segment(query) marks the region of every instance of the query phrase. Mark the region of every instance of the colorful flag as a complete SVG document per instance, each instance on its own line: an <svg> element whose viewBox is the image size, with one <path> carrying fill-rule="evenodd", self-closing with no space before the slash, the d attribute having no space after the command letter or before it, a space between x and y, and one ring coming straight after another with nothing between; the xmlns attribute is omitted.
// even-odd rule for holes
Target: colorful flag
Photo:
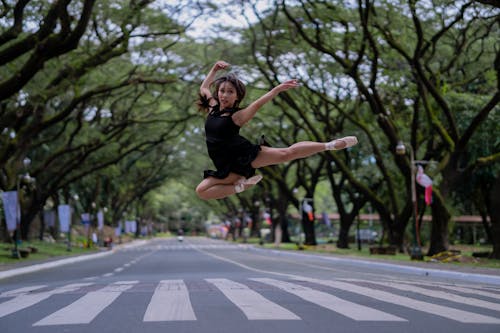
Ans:
<svg viewBox="0 0 500 333"><path fill-rule="evenodd" d="M427 175L425 174L422 166L418 164L417 169L416 182L420 185L425 188L425 194L424 196L426 205L430 205L432 202L432 186L433 182L431 178Z"/></svg>
<svg viewBox="0 0 500 333"><path fill-rule="evenodd" d="M306 214L310 222L314 221L313 208L307 201L304 201L303 204L303 210Z"/></svg>

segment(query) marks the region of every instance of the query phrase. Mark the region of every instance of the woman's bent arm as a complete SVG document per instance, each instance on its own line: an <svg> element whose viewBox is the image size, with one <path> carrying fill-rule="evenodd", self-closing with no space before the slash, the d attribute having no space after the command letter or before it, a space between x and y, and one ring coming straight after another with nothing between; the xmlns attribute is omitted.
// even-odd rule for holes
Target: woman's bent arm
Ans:
<svg viewBox="0 0 500 333"><path fill-rule="evenodd" d="M236 113L232 116L233 122L237 125L241 127L253 118L258 110L265 104L272 100L276 96L281 92L293 88L298 87L298 81L294 79L284 82L279 85L275 87L252 103L247 107Z"/></svg>
<svg viewBox="0 0 500 333"><path fill-rule="evenodd" d="M217 61L213 66L207 76L202 83L200 89L200 93L201 95L206 97L207 98L211 98L212 96L210 90L210 84L214 81L217 71L228 68L230 66L229 63L222 61Z"/></svg>

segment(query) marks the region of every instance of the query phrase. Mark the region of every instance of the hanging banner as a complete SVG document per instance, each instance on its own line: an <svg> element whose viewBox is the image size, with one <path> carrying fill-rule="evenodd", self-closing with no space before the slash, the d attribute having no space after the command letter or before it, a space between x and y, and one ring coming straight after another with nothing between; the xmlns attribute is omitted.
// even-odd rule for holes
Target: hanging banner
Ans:
<svg viewBox="0 0 500 333"><path fill-rule="evenodd" d="M45 226L50 228L55 226L55 211L53 210L44 210L43 215L44 223L45 221Z"/></svg>
<svg viewBox="0 0 500 333"><path fill-rule="evenodd" d="M98 226L98 230L102 230L104 225L104 215L102 211L99 211L97 214Z"/></svg>
<svg viewBox="0 0 500 333"><path fill-rule="evenodd" d="M325 225L329 227L331 227L331 221L330 221L327 213L326 212L322 212L322 219Z"/></svg>
<svg viewBox="0 0 500 333"><path fill-rule="evenodd" d="M89 225L91 221L90 216L90 214L88 213L84 213L82 214L81 215L81 223L85 225Z"/></svg>
<svg viewBox="0 0 500 333"><path fill-rule="evenodd" d="M121 230L122 232L121 226L119 226L115 228L115 236L117 237L121 236Z"/></svg>
<svg viewBox="0 0 500 333"><path fill-rule="evenodd" d="M125 221L125 233L136 233L137 231L137 225L136 221Z"/></svg>
<svg viewBox="0 0 500 333"><path fill-rule="evenodd" d="M69 232L70 228L71 220L71 207L68 205L59 205L58 207L58 211L60 230L61 232L65 233Z"/></svg>
<svg viewBox="0 0 500 333"><path fill-rule="evenodd" d="M17 191L9 191L7 192L2 192L2 198L5 215L6 222L7 226L7 230L10 232L16 230L17 226L20 222L20 208L18 202L18 198Z"/></svg>

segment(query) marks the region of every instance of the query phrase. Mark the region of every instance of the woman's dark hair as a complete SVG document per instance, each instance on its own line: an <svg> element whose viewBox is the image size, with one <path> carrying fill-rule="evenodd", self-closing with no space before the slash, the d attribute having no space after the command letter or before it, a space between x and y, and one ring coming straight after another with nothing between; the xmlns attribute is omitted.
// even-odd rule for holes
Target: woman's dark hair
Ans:
<svg viewBox="0 0 500 333"><path fill-rule="evenodd" d="M237 78L237 76L233 73L229 73L214 80L210 85L210 87L214 87L212 91L212 96L219 104L218 95L218 91L222 83L227 82L231 83L234 87L236 91L237 97L234 107L238 108L240 103L245 96L246 92L246 88L243 82ZM199 100L197 103L199 109L204 111L208 110L209 106L209 100L204 96L200 96Z"/></svg>

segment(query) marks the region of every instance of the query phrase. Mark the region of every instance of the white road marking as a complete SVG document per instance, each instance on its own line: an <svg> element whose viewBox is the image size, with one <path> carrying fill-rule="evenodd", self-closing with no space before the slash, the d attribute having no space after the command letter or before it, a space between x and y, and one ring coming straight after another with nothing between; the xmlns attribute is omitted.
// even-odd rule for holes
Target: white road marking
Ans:
<svg viewBox="0 0 500 333"><path fill-rule="evenodd" d="M184 321L197 320L190 301L189 294L186 286L182 280L162 280L155 290L144 316L143 321L149 322L162 321Z"/></svg>
<svg viewBox="0 0 500 333"><path fill-rule="evenodd" d="M478 307L480 307L497 311L500 311L500 304L458 295L452 293L436 290L431 289L427 289L413 285L404 283L388 282L383 282L367 281L371 283L404 291L408 291L431 297L437 298ZM362 282L367 282L362 280L356 279L341 279L345 281Z"/></svg>
<svg viewBox="0 0 500 333"><path fill-rule="evenodd" d="M38 293L28 294L24 294L16 297L12 299L0 304L0 318L10 314L26 308L38 303L48 298L53 295L77 290L82 287L90 285L93 283L77 283L75 284L70 284L50 291Z"/></svg>
<svg viewBox="0 0 500 333"><path fill-rule="evenodd" d="M4 292L0 294L0 297L11 297L20 296L20 295L29 293L32 291L33 291L46 287L46 285L37 285L33 286L29 286L16 289Z"/></svg>
<svg viewBox="0 0 500 333"><path fill-rule="evenodd" d="M354 284L340 281L322 280L302 277L297 279L306 281L339 289L369 297L374 298L381 301L390 303L439 316L464 323L498 324L500 324L500 319L470 312L418 300L411 298L398 295L388 292L366 287L358 286Z"/></svg>
<svg viewBox="0 0 500 333"><path fill-rule="evenodd" d="M210 283L214 284L224 295L244 313L249 320L301 320L298 316L281 306L270 301L258 293L250 289L245 285L225 279L205 279Z"/></svg>
<svg viewBox="0 0 500 333"><path fill-rule="evenodd" d="M89 323L102 311L108 306L125 291L133 287L133 284L138 282L137 281L127 282L116 282L99 290L90 292L88 293L71 304L57 311L33 324L33 326L61 325L68 324L85 324Z"/></svg>
<svg viewBox="0 0 500 333"><path fill-rule="evenodd" d="M456 286L445 286L441 285L438 287L455 291L477 295L489 297L489 298L500 299L500 295L492 292L487 292L482 290L476 289L472 289ZM497 306L499 306L498 303Z"/></svg>
<svg viewBox="0 0 500 333"><path fill-rule="evenodd" d="M297 296L307 301L321 306L355 320L362 321L407 321L407 320L378 310L342 299L328 293L314 290L313 289L296 284L291 283L268 278L252 278L252 280L271 285Z"/></svg>

